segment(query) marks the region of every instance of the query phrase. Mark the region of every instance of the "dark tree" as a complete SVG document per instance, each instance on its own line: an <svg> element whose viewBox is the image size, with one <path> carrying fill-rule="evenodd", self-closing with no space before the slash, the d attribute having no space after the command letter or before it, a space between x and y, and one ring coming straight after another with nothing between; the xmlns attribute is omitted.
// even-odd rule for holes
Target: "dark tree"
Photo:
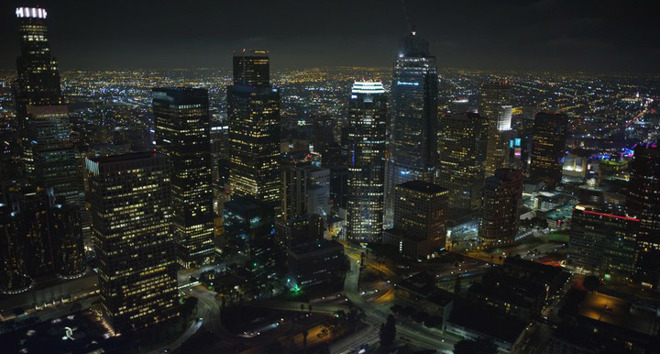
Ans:
<svg viewBox="0 0 660 354"><path fill-rule="evenodd" d="M497 348L495 344L490 340L481 338L483 339L471 340L462 340L455 344L454 349L454 354L497 354Z"/></svg>
<svg viewBox="0 0 660 354"><path fill-rule="evenodd" d="M395 323L396 321L393 315L390 314L387 318L386 322L381 325L379 336L380 340L380 347L389 347L393 346L395 340L396 334L396 327Z"/></svg>

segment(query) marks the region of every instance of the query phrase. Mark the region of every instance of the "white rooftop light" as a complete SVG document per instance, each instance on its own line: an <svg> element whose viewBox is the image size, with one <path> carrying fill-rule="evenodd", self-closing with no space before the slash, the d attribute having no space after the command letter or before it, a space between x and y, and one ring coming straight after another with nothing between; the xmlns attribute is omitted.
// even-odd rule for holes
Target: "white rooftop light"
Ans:
<svg viewBox="0 0 660 354"><path fill-rule="evenodd" d="M47 12L45 9L41 8L19 7L17 8L16 9L16 14L17 18L35 18L46 19L47 17Z"/></svg>
<svg viewBox="0 0 660 354"><path fill-rule="evenodd" d="M352 88L352 94L360 93L371 94L376 94L385 93L385 90L381 81L355 81Z"/></svg>

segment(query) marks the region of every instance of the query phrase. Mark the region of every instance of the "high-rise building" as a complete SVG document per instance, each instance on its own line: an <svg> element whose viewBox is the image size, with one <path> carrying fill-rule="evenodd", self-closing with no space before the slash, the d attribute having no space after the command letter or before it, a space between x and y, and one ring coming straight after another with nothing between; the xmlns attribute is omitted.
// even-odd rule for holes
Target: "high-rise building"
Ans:
<svg viewBox="0 0 660 354"><path fill-rule="evenodd" d="M55 273L62 278L74 278L82 276L86 270L79 207L68 205L63 197L55 198L52 189L29 185L21 186L16 185L8 188L8 196L6 202L0 202L0 291L11 293L27 290L33 279L39 276Z"/></svg>
<svg viewBox="0 0 660 354"><path fill-rule="evenodd" d="M51 55L46 20L48 11L39 7L17 7L16 12L19 28L20 55L17 60L18 75L14 85L14 94L19 135L22 139L20 149L24 175L32 182L44 186L53 187L55 194L66 198L67 203L82 207L82 182L70 135L69 112L62 95L57 60Z"/></svg>
<svg viewBox="0 0 660 354"><path fill-rule="evenodd" d="M258 201L252 197L237 197L225 203L223 220L226 237L242 238L246 243L247 250L252 258L259 256L261 246L266 243L265 241L275 233L275 219L274 210L270 204Z"/></svg>
<svg viewBox="0 0 660 354"><path fill-rule="evenodd" d="M384 182L384 173L385 165L387 100L384 87L381 82L372 82L356 81L352 87L346 131L346 141L349 151L349 170L347 208L347 239L362 242L372 242L381 240L383 226Z"/></svg>
<svg viewBox="0 0 660 354"><path fill-rule="evenodd" d="M484 182L484 160L486 153L486 144L488 128L488 121L476 113L462 112L449 114L441 120L441 136L438 147L439 159L436 181L438 185L449 189L449 205L453 208L475 211L481 208L482 190Z"/></svg>
<svg viewBox="0 0 660 354"><path fill-rule="evenodd" d="M7 203L0 202L0 292L5 294L17 293L27 291L32 284L33 280L28 271L27 266L27 261L24 257L25 248L24 243L25 237L20 233L21 226L17 219L15 214Z"/></svg>
<svg viewBox="0 0 660 354"><path fill-rule="evenodd" d="M601 211L592 207L578 204L573 211L569 241L567 260L570 265L601 274L610 274L615 273L622 276L630 277L633 273L637 231L640 223L639 219L633 218Z"/></svg>
<svg viewBox="0 0 660 354"><path fill-rule="evenodd" d="M248 50L244 49L239 53L235 53L233 59L233 85L246 85L254 87L266 87L270 85L269 55L267 51L259 50Z"/></svg>
<svg viewBox="0 0 660 354"><path fill-rule="evenodd" d="M389 126L389 158L387 162L387 172L385 194L385 225L391 225L393 221L394 199L395 186L408 181L419 179L431 182L437 160L437 142L438 120L437 106L438 92L438 78L435 57L430 54L428 42L420 38L413 29L404 39L394 66L391 93L391 104L392 114Z"/></svg>
<svg viewBox="0 0 660 354"><path fill-rule="evenodd" d="M309 214L317 214L321 216L325 219L329 212L330 184L330 170L309 164L302 165L288 164L281 167L281 187L282 219L287 220L294 217L303 216Z"/></svg>
<svg viewBox="0 0 660 354"><path fill-rule="evenodd" d="M552 188L561 182L562 174L562 158L564 154L566 144L567 124L567 117L563 114L539 112L534 118L530 172L530 177L544 181L547 186Z"/></svg>
<svg viewBox="0 0 660 354"><path fill-rule="evenodd" d="M236 197L251 196L260 201L276 203L279 199L280 175L279 171L280 149L280 95L279 90L271 86L268 79L268 56L266 52L260 53L260 57L242 56L234 59L234 85L228 87L227 92L229 132L229 148L231 152L230 179L231 194Z"/></svg>
<svg viewBox="0 0 660 354"><path fill-rule="evenodd" d="M481 116L487 119L488 123L488 131L485 170L487 176L493 176L496 169L507 167L509 146L509 137L511 130L512 113L511 92L511 88L508 84L492 83L482 85L478 111Z"/></svg>
<svg viewBox="0 0 660 354"><path fill-rule="evenodd" d="M17 116L22 129L26 119L28 106L46 106L59 105L64 103L62 95L57 61L50 51L47 22L47 11L39 7L18 7L16 11L19 27L19 38L21 55L17 58L18 77L14 85L14 92L16 103Z"/></svg>
<svg viewBox="0 0 660 354"><path fill-rule="evenodd" d="M324 221L319 214L309 215L300 216L277 222L276 228L277 228L278 239L288 248L301 243L318 240L323 238L325 229L324 226Z"/></svg>
<svg viewBox="0 0 660 354"><path fill-rule="evenodd" d="M509 244L513 243L518 233L519 217L519 210L522 198L523 182L523 175L519 170L507 169L499 169L495 171L495 175L487 178L483 190L482 213L479 228L479 236L483 245L489 247Z"/></svg>
<svg viewBox="0 0 660 354"><path fill-rule="evenodd" d="M634 158L630 165L630 179L628 183L628 194L626 200L627 213L632 217L639 219L640 223L637 238L637 249L635 269L635 278L645 286L660 289L660 150L656 144L638 144L634 150Z"/></svg>
<svg viewBox="0 0 660 354"><path fill-rule="evenodd" d="M207 90L190 88L155 88L153 92L153 106L157 151L168 156L171 164L172 202L172 233L177 245L177 257L180 264L186 268L193 267L212 262L214 257L213 230L213 221L214 217L213 206L212 169L210 137L209 103Z"/></svg>
<svg viewBox="0 0 660 354"><path fill-rule="evenodd" d="M393 229L384 232L384 242L396 245L400 252L415 259L426 258L432 254L444 248L446 244L448 196L449 190L441 186L418 180L403 183L397 186L395 192L396 197Z"/></svg>
<svg viewBox="0 0 660 354"><path fill-rule="evenodd" d="M99 285L103 312L116 332L135 330L153 325L178 316L177 301L178 296L177 287L175 244L170 232L172 214L170 164L166 156L153 152L145 152L103 157L86 158L86 166L89 177L88 199L92 218L92 230L98 255L99 271Z"/></svg>
<svg viewBox="0 0 660 354"><path fill-rule="evenodd" d="M236 197L225 203L223 224L225 232L224 237L234 242L243 242L245 252L249 255L251 264L250 271L258 283L262 284L277 276L279 266L284 266L285 255L281 246L283 242L276 233L276 225L275 209L271 202L264 202L257 200L253 197L248 196L244 197Z"/></svg>
<svg viewBox="0 0 660 354"><path fill-rule="evenodd" d="M53 249L55 271L60 277L67 278L76 278L82 276L86 269L84 244L80 209L76 206L67 204L63 197L54 200L54 202L51 207L51 234L53 235L51 240Z"/></svg>

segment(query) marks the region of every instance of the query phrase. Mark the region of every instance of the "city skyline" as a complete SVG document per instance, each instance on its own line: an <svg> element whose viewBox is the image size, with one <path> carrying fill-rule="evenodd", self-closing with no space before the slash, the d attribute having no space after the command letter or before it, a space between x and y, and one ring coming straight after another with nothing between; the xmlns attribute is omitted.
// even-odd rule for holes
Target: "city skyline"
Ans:
<svg viewBox="0 0 660 354"><path fill-rule="evenodd" d="M414 26L422 18L439 20L458 11L472 18L463 22L465 35L491 29L489 43L468 42L494 64L510 43L496 39L501 34L526 28L530 7L541 15L538 25L561 24L560 10L575 10L596 19L622 6L612 1L599 7L551 1L476 4L467 0L442 13L437 2L367 0L355 3L301 4L294 2L222 3L230 17L222 17L207 0L183 8L165 0L158 7L124 6L124 23L107 22L116 5L97 12L96 23L120 33L135 28L130 18L137 15L144 29L120 40L127 46L148 38L169 38L168 54L151 58L148 70L75 70L60 76L61 53L68 62L76 51L51 41L63 28L51 24L51 7L24 1L15 10L20 49L12 74L0 73L0 345L6 352L149 353L379 354L433 352L452 354L610 354L655 354L660 346L660 80L652 75L614 75L493 72L438 68L448 57L428 44L439 38ZM301 32L295 58L277 54L279 44L266 38L252 41L256 47L215 54L213 35L227 27L234 44L272 24L271 40L296 27ZM319 55L339 66L347 54L355 61L375 61L379 41L359 42L374 31L400 50L387 66L341 66L307 69L301 64ZM207 43L205 58L231 58L232 71L212 69L156 69L170 59L199 57L195 51L177 47L183 37L189 44ZM79 17L66 23L88 29L77 37L82 49L89 32L101 48L112 49L105 35ZM83 60L141 63L132 51L121 51L100 59L92 53ZM362 14L371 15L338 30L326 25ZM392 39L398 11L403 8L403 37ZM310 39L327 46L331 54L306 50ZM604 66L617 62L592 47L582 46L591 55L600 55ZM140 47L151 55L159 54L156 41ZM66 14L83 14L91 3L82 3ZM294 69L276 71L271 63L280 60ZM566 39L575 27L553 26ZM506 61L520 69L517 54L509 52ZM215 15L220 22L211 31L205 18ZM568 57L539 55L571 66ZM342 44L332 43L332 36L348 33ZM182 25L195 15L195 26ZM504 22L502 32L489 28ZM517 49L540 55L522 45ZM387 30L376 26L389 21Z"/></svg>
<svg viewBox="0 0 660 354"><path fill-rule="evenodd" d="M651 0L631 3L581 1L577 3L566 1L513 1L495 4L473 1L454 3L431 1L367 1L361 2L337 1L331 6L293 1L282 4L260 1L246 21L240 1L221 2L203 1L192 4L165 2L156 7L145 1L133 2L128 12L120 4L104 3L100 12L93 1L83 3L66 0L44 3L52 17L53 40L65 69L214 67L227 69L232 65L226 54L242 48L268 48L279 58L272 63L276 70L294 67L312 67L334 65L389 66L397 56L397 43L413 25L429 40L432 52L439 56L438 67L492 70L567 71L657 73L659 30L650 15L659 5ZM11 16L15 6L30 6L31 1L9 1L0 5L0 10L7 21L0 21L0 33L12 33L16 21ZM0 70L11 70L16 52L7 51L0 54ZM6 35L0 41L3 47L16 48L16 36ZM122 18L121 24L99 27L96 23L114 23L116 18ZM91 31L80 31L80 27L95 29ZM158 26L159 21L172 25Z"/></svg>

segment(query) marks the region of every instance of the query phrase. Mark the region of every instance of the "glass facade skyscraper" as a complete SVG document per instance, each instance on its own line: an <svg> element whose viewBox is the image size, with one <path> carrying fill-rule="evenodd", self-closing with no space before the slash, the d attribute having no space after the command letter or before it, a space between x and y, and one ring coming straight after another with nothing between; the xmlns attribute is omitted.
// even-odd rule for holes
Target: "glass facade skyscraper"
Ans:
<svg viewBox="0 0 660 354"><path fill-rule="evenodd" d="M214 213L213 208L212 170L210 139L210 126L208 92L204 89L182 88L158 88L153 90L153 110L155 119L157 151L168 156L171 164L172 196L172 232L177 243L177 257L180 264L186 268L193 267L212 262L215 252L212 238Z"/></svg>
<svg viewBox="0 0 660 354"><path fill-rule="evenodd" d="M521 204L523 187L523 176L520 170L506 169L498 169L493 176L487 178L484 185L482 207L482 213L479 228L479 237L484 246L489 247L505 245L513 243L518 233L519 217L519 209Z"/></svg>
<svg viewBox="0 0 660 354"><path fill-rule="evenodd" d="M628 184L628 194L626 200L627 213L631 216L637 218L640 222L637 240L635 279L647 287L660 288L660 150L655 143L637 144L634 150L634 158L630 165L630 180Z"/></svg>
<svg viewBox="0 0 660 354"><path fill-rule="evenodd" d="M64 103L60 86L60 79L57 60L52 55L50 48L47 23L47 11L39 7L18 7L16 11L19 27L19 39L21 55L17 59L18 76L14 86L17 114L19 118L19 124L24 125L27 113L27 105L39 106L58 105Z"/></svg>
<svg viewBox="0 0 660 354"><path fill-rule="evenodd" d="M540 112L535 116L533 128L532 148L530 168L530 176L536 179L543 180L546 185L553 188L561 182L562 174L562 159L566 150L567 124L567 115L561 114Z"/></svg>
<svg viewBox="0 0 660 354"><path fill-rule="evenodd" d="M239 53L235 53L233 60L233 85L245 85L255 87L265 87L270 85L269 55L267 51L259 50L248 50L244 49Z"/></svg>
<svg viewBox="0 0 660 354"><path fill-rule="evenodd" d="M104 157L86 158L86 166L89 177L88 199L92 218L92 229L98 257L99 285L103 312L115 331L137 330L169 319L178 315L177 302L178 298L176 268L175 244L170 232L170 226L172 214L170 164L166 156L153 152L143 152Z"/></svg>
<svg viewBox="0 0 660 354"><path fill-rule="evenodd" d="M484 163L486 152L488 125L488 121L478 114L467 112L456 112L444 117L441 122L441 131L438 149L440 158L439 159L437 174L437 184L448 189L449 205L453 208L475 211L480 209L481 205L482 191L484 183Z"/></svg>
<svg viewBox="0 0 660 354"><path fill-rule="evenodd" d="M512 115L511 90L510 85L503 83L489 83L483 85L481 89L479 106L478 111L481 116L486 118L488 122L488 131L485 168L486 176L493 176L496 169L508 167L508 153L509 135L511 131Z"/></svg>
<svg viewBox="0 0 660 354"><path fill-rule="evenodd" d="M251 196L260 201L277 203L279 199L280 175L279 169L280 121L280 93L278 89L271 86L268 79L268 66L267 53L263 52L257 61L255 57L241 56L234 59L234 85L228 87L227 94L229 134L229 148L231 152L230 171L230 189L233 197Z"/></svg>
<svg viewBox="0 0 660 354"><path fill-rule="evenodd" d="M69 112L62 95L57 61L51 54L46 20L47 10L37 7L20 7L15 10L19 26L19 39L21 55L17 59L18 76L14 84L14 93L21 146L16 151L20 150L24 175L32 182L47 186L53 187L56 195L65 197L69 204L82 207L82 181L70 136Z"/></svg>
<svg viewBox="0 0 660 354"><path fill-rule="evenodd" d="M349 151L349 166L347 216L347 239L362 242L380 241L382 234L384 205L384 177L386 146L386 130L387 100L384 88L381 82L361 82L357 81L352 87L346 131L346 141Z"/></svg>
<svg viewBox="0 0 660 354"><path fill-rule="evenodd" d="M569 264L576 267L581 267L588 271L592 271L602 274L608 274L615 273L621 276L628 277L632 276L636 242L636 236L640 221L637 219L615 214L586 205L578 205L573 210L567 258Z"/></svg>
<svg viewBox="0 0 660 354"><path fill-rule="evenodd" d="M414 30L403 40L393 71L391 94L391 105L392 113L389 127L389 156L387 164L387 173L385 193L385 224L391 227L393 220L394 202L395 198L394 194L395 186L405 182L417 179L431 181L437 160L437 138L438 122L437 111L438 89L438 78L435 57L430 55L428 42L418 36Z"/></svg>

